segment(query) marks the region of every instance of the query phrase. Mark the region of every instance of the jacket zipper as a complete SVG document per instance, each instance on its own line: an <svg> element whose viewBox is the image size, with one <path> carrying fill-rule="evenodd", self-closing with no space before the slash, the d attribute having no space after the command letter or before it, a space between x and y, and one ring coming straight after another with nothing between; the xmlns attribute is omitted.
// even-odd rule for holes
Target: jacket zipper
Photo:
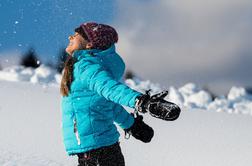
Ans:
<svg viewBox="0 0 252 166"><path fill-rule="evenodd" d="M81 143L78 131L77 126L76 118L75 117L73 121L74 125L74 131L76 138L76 139L78 143L79 146Z"/></svg>

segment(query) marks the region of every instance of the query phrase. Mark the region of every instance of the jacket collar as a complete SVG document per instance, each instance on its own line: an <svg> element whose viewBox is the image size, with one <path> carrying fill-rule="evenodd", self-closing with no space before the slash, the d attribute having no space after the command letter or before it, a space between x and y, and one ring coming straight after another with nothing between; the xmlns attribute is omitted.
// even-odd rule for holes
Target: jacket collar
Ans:
<svg viewBox="0 0 252 166"><path fill-rule="evenodd" d="M73 56L75 59L79 60L84 57L89 56L104 56L110 54L115 53L115 45L112 45L112 46L105 50L92 49L88 50L78 50L74 51Z"/></svg>

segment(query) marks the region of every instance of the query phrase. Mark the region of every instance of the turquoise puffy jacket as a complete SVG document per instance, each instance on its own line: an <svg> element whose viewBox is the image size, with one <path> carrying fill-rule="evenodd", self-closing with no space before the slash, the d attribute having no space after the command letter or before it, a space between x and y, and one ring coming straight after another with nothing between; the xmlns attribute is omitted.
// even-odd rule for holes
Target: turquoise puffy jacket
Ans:
<svg viewBox="0 0 252 166"><path fill-rule="evenodd" d="M62 97L61 103L62 115L62 125L64 145L69 156L77 153L84 152L104 146L112 145L119 140L119 133L114 123L115 122L123 129L129 128L134 123L134 119L121 105L127 106L133 108L135 104L135 98L142 94L133 90L124 84L120 82L122 78L125 69L125 65L122 59L115 51L115 47L114 45L106 50L80 50L74 52L73 56L76 60L73 72L73 81L70 88L70 93L67 97Z"/></svg>

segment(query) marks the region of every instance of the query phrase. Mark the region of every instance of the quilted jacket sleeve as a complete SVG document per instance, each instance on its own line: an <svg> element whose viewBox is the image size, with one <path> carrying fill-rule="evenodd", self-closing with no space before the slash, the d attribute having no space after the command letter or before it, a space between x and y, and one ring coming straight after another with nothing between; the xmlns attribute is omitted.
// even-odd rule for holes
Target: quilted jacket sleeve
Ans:
<svg viewBox="0 0 252 166"><path fill-rule="evenodd" d="M89 90L94 91L96 91L98 94L115 103L133 108L135 104L135 100L137 96L141 95L141 93L136 91L132 89L126 85L114 79L113 78L109 72L100 64L99 63L97 59L93 57L87 57L82 60L82 61L79 66L80 76L82 83L87 86Z"/></svg>

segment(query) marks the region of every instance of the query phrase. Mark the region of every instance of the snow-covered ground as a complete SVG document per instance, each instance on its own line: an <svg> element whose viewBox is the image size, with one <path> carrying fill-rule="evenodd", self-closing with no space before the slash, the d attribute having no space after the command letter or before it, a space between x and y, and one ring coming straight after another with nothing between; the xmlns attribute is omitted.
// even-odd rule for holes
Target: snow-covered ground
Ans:
<svg viewBox="0 0 252 166"><path fill-rule="evenodd" d="M177 121L171 122L162 121L145 114L145 120L155 131L155 135L151 143L145 144L132 138L125 140L123 131L119 129L121 133L121 138L120 138L122 150L125 156L126 165L131 166L143 165L146 166L203 166L248 166L252 165L252 97L241 87L233 87L227 96L220 96L213 100L209 93L192 83L189 83L184 86L179 88L173 87L169 87L169 96L165 99L173 101L181 106L182 110L181 116ZM43 65L35 70L18 66L5 69L0 73L0 166L72 166L77 165L77 157L68 157L65 153L61 135L61 119L59 85L60 75L54 71ZM142 92L150 88L156 93L162 90L159 86L148 81L135 80L126 80L126 83L133 88ZM131 108L127 111L133 111Z"/></svg>

